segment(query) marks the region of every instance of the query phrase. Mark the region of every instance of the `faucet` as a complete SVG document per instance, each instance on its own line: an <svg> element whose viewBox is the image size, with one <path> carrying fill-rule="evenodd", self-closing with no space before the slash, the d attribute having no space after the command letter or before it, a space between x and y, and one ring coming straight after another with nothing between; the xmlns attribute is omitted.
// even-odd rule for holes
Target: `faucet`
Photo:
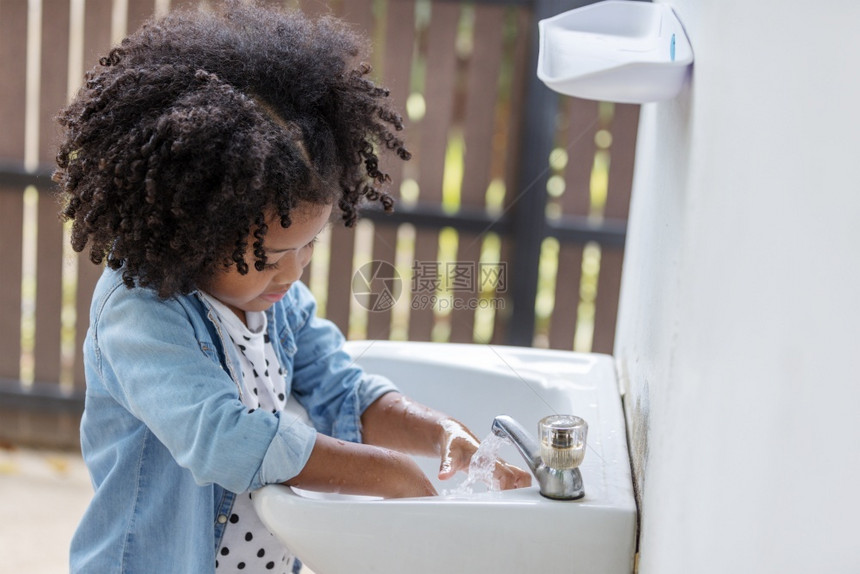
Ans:
<svg viewBox="0 0 860 574"><path fill-rule="evenodd" d="M542 441L540 445L516 420L506 415L500 415L495 418L492 424L492 432L497 436L509 439L520 452L538 482L541 495L550 499L565 500L579 499L584 496L583 480L578 467L584 454L587 425L582 418L565 415L554 415L541 420L539 426Z"/></svg>

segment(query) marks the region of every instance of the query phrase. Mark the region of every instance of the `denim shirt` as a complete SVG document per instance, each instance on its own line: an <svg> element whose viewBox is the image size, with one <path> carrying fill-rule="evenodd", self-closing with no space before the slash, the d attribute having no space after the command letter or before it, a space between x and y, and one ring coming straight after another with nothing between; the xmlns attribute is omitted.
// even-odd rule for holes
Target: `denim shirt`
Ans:
<svg viewBox="0 0 860 574"><path fill-rule="evenodd" d="M316 303L305 285L296 282L284 298L267 311L268 333L285 369L286 387L307 411L314 429L285 412L250 411L240 400L242 384L237 351L211 319L213 311L196 293L162 301L152 289L124 287L120 272L106 270L96 286L90 316L90 326L84 345L86 403L81 425L82 451L96 492L73 537L70 556L71 572L99 573L214 572L215 555L236 494L288 480L299 473L309 458L317 432L355 442L361 441L360 415L380 395L396 389L386 378L364 374L342 349L343 336L333 324L315 316Z"/></svg>

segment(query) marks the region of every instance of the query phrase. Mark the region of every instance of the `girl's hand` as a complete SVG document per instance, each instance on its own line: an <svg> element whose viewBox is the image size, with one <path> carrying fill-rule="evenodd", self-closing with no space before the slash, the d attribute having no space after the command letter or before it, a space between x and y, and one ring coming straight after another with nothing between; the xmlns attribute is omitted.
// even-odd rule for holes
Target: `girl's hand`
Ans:
<svg viewBox="0 0 860 574"><path fill-rule="evenodd" d="M444 481L460 470L468 472L470 461L480 442L462 423L427 406L414 402L397 392L390 392L381 397L368 407L362 416L363 436L365 443L393 449L401 452L442 457L438 477ZM502 490L530 486L532 474L500 460L495 463L494 476Z"/></svg>
<svg viewBox="0 0 860 574"><path fill-rule="evenodd" d="M438 476L440 480L446 480L455 475L457 471L468 472L471 459L481 442L460 422L450 418L446 418L440 421L441 432L440 445L441 461ZM498 484L500 489L504 490L525 487L531 485L531 474L502 460L498 459L495 464L494 477Z"/></svg>

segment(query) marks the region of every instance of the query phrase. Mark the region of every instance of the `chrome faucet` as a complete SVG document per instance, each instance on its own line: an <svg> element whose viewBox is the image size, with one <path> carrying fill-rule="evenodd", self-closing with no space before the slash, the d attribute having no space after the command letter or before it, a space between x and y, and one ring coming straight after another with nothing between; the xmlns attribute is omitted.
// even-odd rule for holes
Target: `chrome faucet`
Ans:
<svg viewBox="0 0 860 574"><path fill-rule="evenodd" d="M583 419L567 415L555 415L542 419L539 424L541 439L540 444L514 419L506 415L500 415L495 418L492 424L492 430L495 435L511 440L523 457L537 480L541 494L548 498L562 500L578 499L584 496L583 480L578 467L584 455L587 425Z"/></svg>

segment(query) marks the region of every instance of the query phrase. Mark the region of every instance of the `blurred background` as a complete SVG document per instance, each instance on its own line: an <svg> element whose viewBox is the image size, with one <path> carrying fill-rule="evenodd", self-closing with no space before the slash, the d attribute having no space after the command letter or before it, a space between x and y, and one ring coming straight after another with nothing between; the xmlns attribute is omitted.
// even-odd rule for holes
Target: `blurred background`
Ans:
<svg viewBox="0 0 860 574"><path fill-rule="evenodd" d="M344 18L372 39L371 65L406 120L412 162L390 162L391 193L398 198L395 215L367 209L355 230L333 225L322 237L304 279L317 297L321 314L334 321L349 338L507 344L610 353L613 345L639 106L559 98L535 79L536 19L579 4L557 1L436 2L428 0L303 1L285 3L312 14L331 13ZM183 4L161 0L0 0L0 218L0 241L7 258L0 290L0 329L5 335L0 355L0 439L74 449L84 381L79 352L86 330L91 291L101 270L69 248L50 176L59 131L53 116L77 91L84 75L111 46L147 18Z"/></svg>

